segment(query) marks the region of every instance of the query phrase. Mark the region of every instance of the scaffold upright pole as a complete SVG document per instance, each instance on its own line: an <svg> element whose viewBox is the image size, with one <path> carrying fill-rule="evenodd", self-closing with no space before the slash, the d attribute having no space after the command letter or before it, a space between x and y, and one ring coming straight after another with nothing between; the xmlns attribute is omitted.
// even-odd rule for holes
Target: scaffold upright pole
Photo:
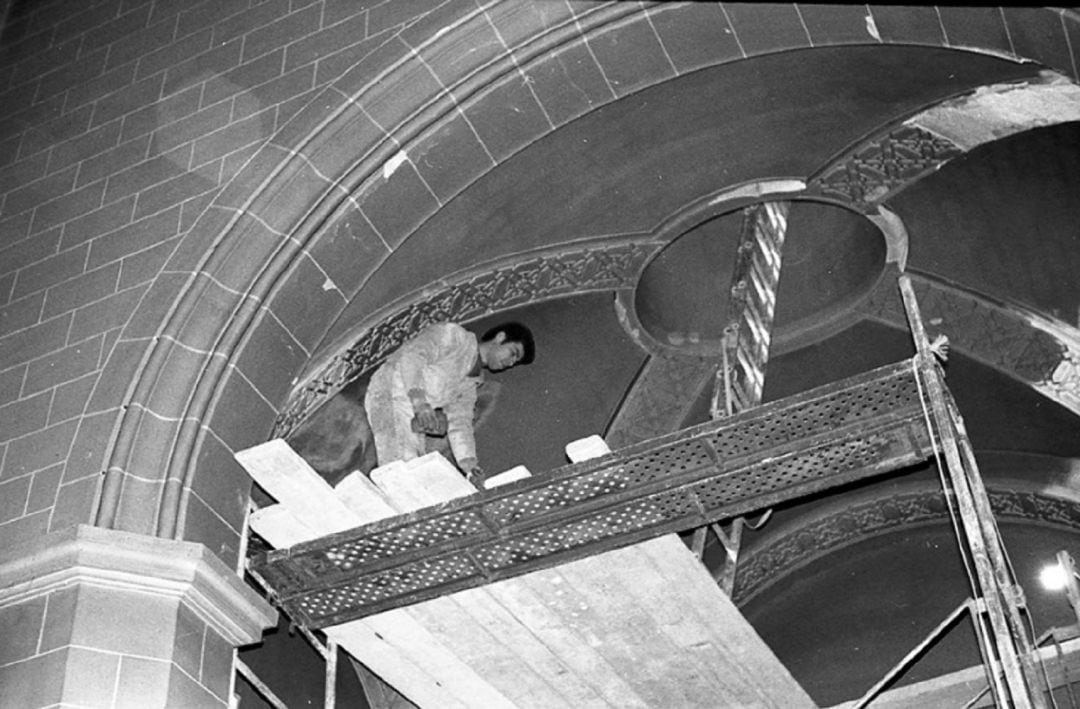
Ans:
<svg viewBox="0 0 1080 709"><path fill-rule="evenodd" d="M929 412L929 421L945 459L945 470L941 471L946 494L955 497L962 534L958 534L962 550L974 566L973 591L985 602L985 614L991 630L992 648L984 648L1000 661L1008 697L995 696L999 706L1041 709L1046 707L1040 674L1034 663L1031 648L1020 614L1021 597L1005 557L1003 544L993 519L987 495L958 411L951 403L929 340L910 278L901 274L899 285L917 353L914 359L918 378L924 388ZM990 681L997 696L1000 684Z"/></svg>

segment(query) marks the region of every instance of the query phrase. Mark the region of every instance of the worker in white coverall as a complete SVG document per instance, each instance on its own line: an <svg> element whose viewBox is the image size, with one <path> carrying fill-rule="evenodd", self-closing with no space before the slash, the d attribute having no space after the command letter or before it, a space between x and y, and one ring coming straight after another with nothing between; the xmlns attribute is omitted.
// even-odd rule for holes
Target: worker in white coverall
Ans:
<svg viewBox="0 0 1080 709"><path fill-rule="evenodd" d="M529 328L519 323L506 323L488 330L479 340L473 333L454 323L438 323L425 328L394 352L373 374L365 396L365 408L374 436L378 465L384 465L395 460L409 460L425 454L425 435L446 436L458 466L468 479L479 485L485 475L478 464L473 426L478 387L483 383L483 369L495 372L532 361L536 352Z"/></svg>

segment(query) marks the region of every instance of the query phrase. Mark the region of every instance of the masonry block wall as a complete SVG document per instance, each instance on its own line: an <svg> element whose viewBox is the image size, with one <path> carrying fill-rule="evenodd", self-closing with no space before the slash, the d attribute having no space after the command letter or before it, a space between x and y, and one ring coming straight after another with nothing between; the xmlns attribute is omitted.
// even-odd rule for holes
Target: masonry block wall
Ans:
<svg viewBox="0 0 1080 709"><path fill-rule="evenodd" d="M110 0L87 2L13 0L0 40L0 436L0 541L18 541L79 522L92 523L107 449L139 355L138 339L153 337L171 304L165 291L152 290L184 237L222 188L283 124L364 53L383 31L403 23L411 9L356 0ZM121 341L130 346L123 366L108 368ZM165 276L177 283L184 276L175 270Z"/></svg>
<svg viewBox="0 0 1080 709"><path fill-rule="evenodd" d="M467 182L552 129L648 84L745 55L868 40L865 7L671 4L647 18L633 5L549 2L496 3L340 0L9 0L0 45L0 542L11 543L81 522L201 541L224 559L236 561L248 485L228 462L232 448L259 441L320 336L359 289L359 280ZM1073 16L1041 9L944 10L874 6L879 41L949 46L950 37L1075 73ZM364 209L315 215L304 210L327 193L362 192L363 175L346 185L341 179L361 157L371 164L403 166L356 200ZM411 128L423 164L394 161L399 129L425 111L430 128ZM480 91L457 83L492 66L510 77ZM228 325L276 298L255 333ZM229 398L250 429L227 437L224 428L243 429L218 403ZM232 355L244 349L239 376L202 376L216 367L233 369ZM327 236L290 252L289 243L318 228ZM367 294L349 306L354 313L381 304ZM189 479L188 469L214 466L223 472ZM203 413L222 415L222 428L204 427ZM273 279L301 282L286 298ZM186 367L188 378L160 376ZM982 27L978 42L964 33ZM278 359L272 371L257 360Z"/></svg>
<svg viewBox="0 0 1080 709"><path fill-rule="evenodd" d="M103 484L125 413L142 406L131 449L149 450L141 441L177 439L183 416L164 404L153 409L139 402L135 373L147 367L152 346L220 234L208 208L276 133L338 77L419 11L412 4L335 0L10 0L0 38L0 544L7 548L84 523L201 541L230 566L237 566L249 485L242 472L230 467L198 489L186 488L188 516L163 534L158 523L171 445L163 445L136 470L126 470L124 508L102 519ZM204 631L171 644L176 656L131 648L127 660L116 632L74 633L72 619L93 617L95 591L66 589L0 609L0 632L7 640L0 651L0 678L6 702L93 700L96 705L145 706L151 690L181 707L228 701L230 653ZM257 407L245 439L253 443L268 436L274 403L251 386L235 405ZM168 361L212 356L218 331L194 321L204 342L178 342ZM233 445L206 435L199 460L216 456L227 462ZM176 604L162 611L180 629L198 625ZM24 679L45 676L55 695L43 696ZM137 600L119 597L108 600L112 619ZM240 180L239 195L257 185ZM191 392L173 391L172 400L183 400ZM270 245L250 255L257 261Z"/></svg>
<svg viewBox="0 0 1080 709"><path fill-rule="evenodd" d="M383 0L8 0L0 40L0 551L81 526L204 546L223 568L237 568L250 484L231 453L266 439L296 377L326 345L396 296L427 284L395 250L471 181L553 130L634 91L707 66L755 54L868 40L863 6L662 3L645 11L635 3ZM1072 14L1034 9L945 10L874 6L879 41L948 47L950 35L995 53L1034 58L1075 76L1080 37ZM26 669L72 647L99 649L109 658L75 652L57 662L55 682L124 669L112 660L124 647L72 620L86 618L63 588L48 596L11 598L0 578L0 636L19 639L0 648L0 689L49 672ZM196 671L178 639L165 671L224 703L220 664ZM161 607L170 628L189 629L184 607ZM464 268L473 251L457 248L439 274ZM450 225L464 232L473 227L466 213ZM363 287L377 271L382 290ZM167 694L183 683L169 679Z"/></svg>

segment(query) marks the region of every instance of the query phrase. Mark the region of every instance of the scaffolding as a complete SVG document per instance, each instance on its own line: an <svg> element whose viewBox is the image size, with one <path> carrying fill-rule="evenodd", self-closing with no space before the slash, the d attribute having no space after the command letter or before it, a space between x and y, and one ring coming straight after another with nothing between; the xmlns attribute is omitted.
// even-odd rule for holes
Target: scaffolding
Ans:
<svg viewBox="0 0 1080 709"><path fill-rule="evenodd" d="M634 545L663 535L705 527L767 509L778 503L891 472L935 457L971 583L973 599L962 607L973 619L989 686L997 706L1045 708L1047 687L1024 614L1024 597L1012 573L961 417L943 379L941 342L929 342L909 279L901 275L899 284L916 347L915 357L788 398L725 415L708 422L530 478L258 555L248 567L276 605L305 630L331 627Z"/></svg>
<svg viewBox="0 0 1080 709"><path fill-rule="evenodd" d="M763 396L766 370L769 358L790 202L780 201L751 205L743 210L743 222L732 273L726 318L721 341L721 363L716 373L709 417L716 420L759 406ZM729 596L733 591L746 518L741 516L731 519L726 529L718 522L695 529L692 542L694 552L703 560L708 530L712 532L725 551L723 563L712 572L719 585ZM756 529L768 521L772 511L767 509L751 527Z"/></svg>

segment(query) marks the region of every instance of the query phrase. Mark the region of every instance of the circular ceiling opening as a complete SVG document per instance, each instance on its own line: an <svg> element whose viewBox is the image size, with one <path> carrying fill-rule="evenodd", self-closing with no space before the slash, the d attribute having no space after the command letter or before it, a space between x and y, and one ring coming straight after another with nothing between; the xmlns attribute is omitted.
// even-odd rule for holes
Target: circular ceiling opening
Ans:
<svg viewBox="0 0 1080 709"><path fill-rule="evenodd" d="M874 288L885 267L886 245L881 231L863 215L834 205L807 201L791 202L784 245L773 332L773 346L794 340L813 341L816 332L823 336L832 332L837 321ZM704 220L675 239L646 268L635 292L634 303L639 322L653 338L664 345L683 348L717 347L727 321L730 290L744 214L741 209Z"/></svg>

